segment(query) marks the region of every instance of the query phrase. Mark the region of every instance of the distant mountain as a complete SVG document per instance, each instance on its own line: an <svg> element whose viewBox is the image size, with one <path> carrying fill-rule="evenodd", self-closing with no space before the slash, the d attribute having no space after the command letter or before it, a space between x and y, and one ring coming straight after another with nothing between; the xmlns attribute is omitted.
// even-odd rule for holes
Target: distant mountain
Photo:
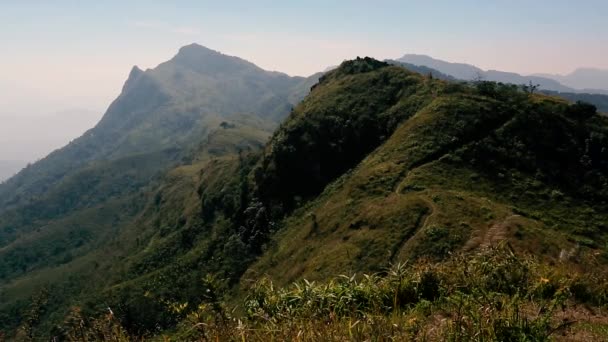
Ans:
<svg viewBox="0 0 608 342"><path fill-rule="evenodd" d="M393 60L384 60L389 64L403 67L411 71L424 75L431 76L438 79L449 81L458 81L458 79L450 75L441 72L436 69L423 65L417 65L409 63L401 62Z"/></svg>
<svg viewBox="0 0 608 342"><path fill-rule="evenodd" d="M305 95L311 84L306 78L289 76L281 73L265 71L251 63L236 57L227 56L196 44L182 47L175 57L153 69L143 71L136 67L132 69L119 97L111 104L102 119L96 126L68 145L20 172L17 176L0 186L0 213L9 206L22 204L46 192L55 184L93 161L119 159L132 155L145 154L174 149L179 150L188 149L188 145L195 143L208 132L206 122L214 122L223 116L235 114L250 114L276 122L286 116L292 107ZM313 82L318 75L310 78Z"/></svg>
<svg viewBox="0 0 608 342"><path fill-rule="evenodd" d="M407 54L396 60L398 61L419 66L424 66L432 68L461 80L472 80L483 77L484 71L477 67L469 64L461 63L454 63L432 58L432 57L425 55L411 54Z"/></svg>
<svg viewBox="0 0 608 342"><path fill-rule="evenodd" d="M563 92L577 92L575 89L565 86L554 80L549 78L537 76L523 76L516 73L506 72L494 70L485 71L473 65L461 63L453 63L440 60L424 55L407 54L397 60L398 61L421 66L426 66L437 70L441 72L452 76L458 79L469 81L479 79L506 83L519 84L527 84L531 82L534 84L539 84L541 89Z"/></svg>
<svg viewBox="0 0 608 342"><path fill-rule="evenodd" d="M581 89L589 93L599 93L608 94L608 70L593 68L580 68L567 75L547 74L536 74L539 76L554 79L567 86L572 88Z"/></svg>
<svg viewBox="0 0 608 342"><path fill-rule="evenodd" d="M608 91L600 89L575 89L563 85L548 75L544 76L539 75L523 76L516 73L505 72L493 70L485 71L472 65L460 63L452 63L439 60L423 55L408 54L391 63L399 63L410 70L425 74L431 73L439 79L448 80L461 80L466 81L481 80L485 80L519 85L532 83L539 86L544 93L561 97L573 102L580 101L588 102L596 106L598 110L604 113L608 113ZM577 84L597 85L602 82L604 71L593 69L584 69L588 71L580 71L577 75L586 75L589 79L593 79L597 83L589 82ZM593 72L598 71L597 75Z"/></svg>

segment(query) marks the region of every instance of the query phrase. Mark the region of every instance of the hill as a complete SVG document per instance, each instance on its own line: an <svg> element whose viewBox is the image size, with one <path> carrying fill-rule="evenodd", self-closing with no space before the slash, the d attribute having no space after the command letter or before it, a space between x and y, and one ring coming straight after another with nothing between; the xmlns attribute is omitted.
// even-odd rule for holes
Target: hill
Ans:
<svg viewBox="0 0 608 342"><path fill-rule="evenodd" d="M567 315L573 315L576 305L602 306L607 289L590 278L576 289L577 273L606 267L608 166L606 162L608 118L598 115L594 106L525 91L516 86L487 82L471 84L449 82L368 58L357 58L322 76L307 97L293 109L264 145L273 124L266 117L246 116L218 122L184 157L178 166L129 197L113 197L116 207L90 207L131 217L109 229L107 238L95 238L97 245L79 256L51 267L43 264L29 271L31 256L25 262L27 272L3 284L0 309L6 327L18 326L30 335L68 338L80 329L104 336L165 337L181 340L255 337L259 340L299 336L298 331L313 331L308 339L363 333L423 338L431 326L437 339L451 332L472 334L479 328L485 336L550 336L559 317L548 303L562 304ZM341 282L331 277L364 272L376 275ZM489 316L475 320L457 310L479 311L479 304ZM487 250L500 242L511 245L506 254L493 254ZM10 320L16 311L22 310L32 296L24 320ZM294 288L281 288L302 279L322 281L324 285L300 283ZM259 280L265 274L273 281L251 286L249 280ZM92 222L113 216L100 212L86 220ZM521 306L547 315L541 316L518 310ZM492 322L487 331L474 322ZM67 309L77 304L82 310Z"/></svg>
<svg viewBox="0 0 608 342"><path fill-rule="evenodd" d="M450 336L483 336L499 341L520 336L548 339L556 330L572 339L605 338L606 318L592 322L584 318L581 327L571 328L580 303L603 308L606 286L600 285L605 275L608 165L606 161L608 120L597 114L595 106L582 103L571 104L559 98L524 92L516 86L485 82L470 85L446 82L368 58L343 63L339 68L327 74L278 129L250 174L249 188L257 202L247 206L245 223L239 231L244 244L259 249L260 256L241 278L240 290L248 294L242 305L249 315L242 332L253 339L286 338L304 330L308 340L331 336L402 336L441 340ZM460 322L458 307L485 307L487 327ZM545 300L563 303L561 317L534 290L554 281L560 282ZM497 281L491 287L472 290L485 278L467 265L483 265L478 271ZM549 275L532 275L520 268L531 255L534 261L530 269L548 270ZM548 316L529 315L518 310L523 307L546 307ZM230 329L218 326L203 336L235 336ZM451 270L472 282L468 285L452 285ZM511 247L500 257L487 249L506 243ZM410 289L399 276L413 271ZM524 277L521 288L492 287L499 283L515 285ZM367 277L336 278L332 277L367 272ZM594 268L598 279L580 281ZM505 306L493 306L497 295ZM189 322L210 322L193 316ZM269 278L251 287L252 280ZM362 326L354 330L352 322L357 320ZM515 316L501 316L502 309ZM475 317L476 308L466 314Z"/></svg>
<svg viewBox="0 0 608 342"><path fill-rule="evenodd" d="M275 135L266 151L260 189L272 213L278 203L292 207L297 198L315 198L280 223L282 228L273 245L253 269L288 282L299 278L320 279L345 269L356 271L379 271L391 262L424 256L440 259L465 246L472 248L493 239L491 227L504 227L499 237L524 236L525 247L538 252L534 236L541 234L547 239L542 250L555 258L574 241L595 248L604 248L604 232L606 165L604 161L606 119L595 114L595 108L540 95L523 93L513 86L485 82L472 87L432 80L386 65L357 76L336 77L349 68L347 63L343 68L326 77ZM370 83L386 85L360 94L351 88L366 78ZM347 121L356 128L357 143L349 142ZM345 92L342 98L331 92L333 86ZM367 122L358 127L350 115ZM289 151L289 156L279 154L284 150Z"/></svg>
<svg viewBox="0 0 608 342"><path fill-rule="evenodd" d="M29 296L45 288L54 288L56 296L49 314L58 314L57 307L65 309L69 299L76 299L98 275L87 269L94 262L94 269L117 261L105 255L123 230L131 229L154 194L150 193L162 185L168 171L178 166L204 162L219 156L237 156L260 147L277 124L307 92L315 78L290 77L284 74L265 71L242 59L225 55L198 45L183 47L174 58L153 69L143 71L134 66L119 96L110 106L100 122L78 139L26 168L0 186L0 310L2 314L0 329L16 325L20 317L11 310L20 310ZM100 287L108 278L95 280Z"/></svg>
<svg viewBox="0 0 608 342"><path fill-rule="evenodd" d="M541 92L549 95L558 96L566 99L573 102L579 101L583 101L595 105L600 112L604 113L608 113L608 95L599 94L591 93L569 93L546 91L546 90Z"/></svg>

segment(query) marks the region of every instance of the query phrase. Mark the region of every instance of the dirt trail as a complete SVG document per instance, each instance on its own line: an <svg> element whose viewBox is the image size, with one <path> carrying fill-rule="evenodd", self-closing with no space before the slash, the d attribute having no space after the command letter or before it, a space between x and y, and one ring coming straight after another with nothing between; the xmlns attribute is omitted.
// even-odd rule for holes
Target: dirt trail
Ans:
<svg viewBox="0 0 608 342"><path fill-rule="evenodd" d="M510 215L500 222L498 222L493 225L486 231L481 235L477 235L472 237L467 242L463 248L464 251L469 251L478 247L482 248L486 248L496 243L506 239L508 233L508 229L512 221L516 218L520 217L520 215Z"/></svg>
<svg viewBox="0 0 608 342"><path fill-rule="evenodd" d="M420 196L419 199L424 202L428 209L426 212L422 213L418 219L415 227L410 233L406 234L400 242L396 244L396 248L394 248L391 254L390 259L392 262L396 258L410 241L429 224L429 220L436 214L438 213L435 203L431 201L424 197Z"/></svg>

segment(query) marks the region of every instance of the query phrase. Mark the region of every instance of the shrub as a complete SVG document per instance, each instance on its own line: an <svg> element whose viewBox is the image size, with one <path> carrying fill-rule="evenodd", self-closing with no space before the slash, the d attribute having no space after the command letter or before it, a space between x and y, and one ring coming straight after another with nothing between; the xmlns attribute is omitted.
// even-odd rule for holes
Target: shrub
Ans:
<svg viewBox="0 0 608 342"><path fill-rule="evenodd" d="M592 104L581 101L577 101L577 102L569 106L566 112L567 115L578 120L586 120L590 118L597 113L597 108Z"/></svg>

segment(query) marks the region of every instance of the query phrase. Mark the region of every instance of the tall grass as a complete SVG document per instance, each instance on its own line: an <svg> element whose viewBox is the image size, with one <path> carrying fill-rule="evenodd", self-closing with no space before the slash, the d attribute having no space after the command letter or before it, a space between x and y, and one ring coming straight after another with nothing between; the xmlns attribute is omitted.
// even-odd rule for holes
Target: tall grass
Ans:
<svg viewBox="0 0 608 342"><path fill-rule="evenodd" d="M412 264L397 264L385 272L371 275L338 276L326 282L320 283L303 280L284 288L277 288L270 279L257 280L248 290L247 296L241 305L230 308L215 294L208 295L215 300L200 305L171 333L158 338L174 341L359 341L394 341L409 340L432 341L544 341L576 335L578 330L574 314L582 302L598 309L605 308L605 297L608 285L582 276L562 265L547 267L533 258L517 256L507 245L481 251L471 256L456 256L444 263L438 264L419 262ZM107 316L94 326L97 331L115 331L118 342L127 335L117 327L103 328L112 322ZM175 305L176 311L184 305ZM608 336L595 336L598 340Z"/></svg>

